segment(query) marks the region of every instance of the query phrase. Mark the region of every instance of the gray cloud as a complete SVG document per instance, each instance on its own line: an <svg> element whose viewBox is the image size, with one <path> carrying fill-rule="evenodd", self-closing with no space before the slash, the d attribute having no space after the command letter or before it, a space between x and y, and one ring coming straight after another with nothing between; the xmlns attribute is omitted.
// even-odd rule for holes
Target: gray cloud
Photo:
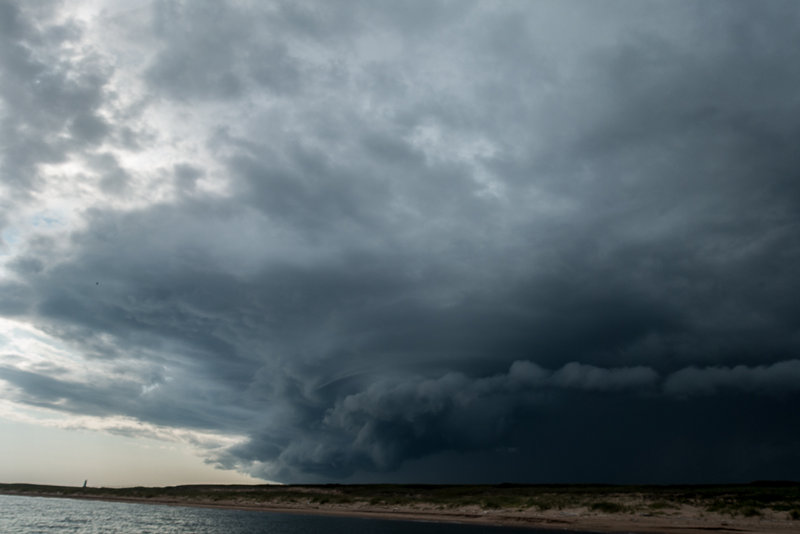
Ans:
<svg viewBox="0 0 800 534"><path fill-rule="evenodd" d="M96 365L140 370L102 385L57 379L44 372L6 366L1 377L17 391L16 401L76 413L121 414L147 422L246 435L248 442L214 455L209 461L282 480L392 480L679 481L800 476L796 431L786 431L786 402L796 400L798 281L797 90L797 9L793 3L684 2L538 3L350 3L345 11L323 4L154 3L138 78L148 90L140 105L198 119L180 154L144 171L122 155L120 146L144 150L174 134L136 137L136 132L176 125L143 125L144 110L134 118L99 112L111 102L111 64L65 56L56 44L86 39L80 25L33 24L16 5L5 2L2 94L11 112L2 124L14 146L2 159L16 191L37 191L36 165L79 155L100 192L121 201L136 191L139 176L163 178L166 190L135 206L95 204L80 211L80 224L54 237L31 231L4 264L16 278L3 284L0 313L35 325ZM740 454L761 459L744 469L736 466Z"/></svg>
<svg viewBox="0 0 800 534"><path fill-rule="evenodd" d="M4 111L0 124L3 184L12 195L22 198L41 187L38 164L63 162L69 154L89 150L98 145L111 133L112 128L98 112L105 101L104 92L110 73L96 53L70 53L70 45L81 41L81 27L72 20L56 25L46 15L53 7L49 1L33 7L4 0L2 7L5 29L0 35L3 51L0 55L0 70L3 80L0 90Z"/></svg>
<svg viewBox="0 0 800 534"><path fill-rule="evenodd" d="M194 2L185 4L159 1L153 3L153 32L160 44L159 50L146 71L145 77L153 88L179 100L194 99L216 99L229 100L242 97L251 91L268 91L280 94L295 93L303 87L302 80L307 73L306 62L292 54L286 43L301 44L307 41L315 41L313 32L320 29L319 19L325 16L327 9L320 5L311 10L299 6L279 4L244 7L216 2Z"/></svg>
<svg viewBox="0 0 800 534"><path fill-rule="evenodd" d="M186 163L181 163L179 164L175 164L173 168L176 182L181 190L193 190L196 186L197 180L203 176L203 170Z"/></svg>
<svg viewBox="0 0 800 534"><path fill-rule="evenodd" d="M580 364L572 361L556 373L553 381L563 387L571 387L575 388L600 391L652 386L658 379L658 374L651 368L642 366L614 369L604 369L593 366Z"/></svg>
<svg viewBox="0 0 800 534"><path fill-rule="evenodd" d="M546 401L541 389L551 387L591 390L639 389L654 385L658 377L653 370L645 367L604 369L573 362L552 373L529 361L517 361L512 364L507 374L472 380L462 374L450 373L436 379L414 380L406 379L398 383L375 382L367 390L341 398L326 414L324 421L326 427L343 432L348 436L347 447L334 453L366 457L372 469L396 468L400 462L444 450L468 450L498 446L515 423L513 411ZM326 467L329 463L327 458L314 455L313 460Z"/></svg>
<svg viewBox="0 0 800 534"><path fill-rule="evenodd" d="M30 294L26 286L18 283L8 282L0 284L0 290L3 296L2 304L0 304L0 309L4 315L9 316L20 315L24 313L28 310L30 302ZM38 260L30 260L35 263Z"/></svg>
<svg viewBox="0 0 800 534"><path fill-rule="evenodd" d="M665 381L664 390L669 394L682 396L705 395L714 394L721 390L730 392L741 391L754 392L770 394L784 394L788 392L796 392L800 387L800 360L789 360L775 363L770 365L752 366L739 365L734 367L717 366L701 368L693 367L682 369L670 375Z"/></svg>
<svg viewBox="0 0 800 534"><path fill-rule="evenodd" d="M99 173L100 178L99 183L100 189L104 192L119 195L124 193L131 180L130 174L121 167L116 157L109 153L102 153L92 156L89 163L91 168Z"/></svg>
<svg viewBox="0 0 800 534"><path fill-rule="evenodd" d="M357 392L335 399L333 407L328 407L333 384L341 385L354 377L345 377L322 385L293 399L289 412L244 444L216 460L225 465L235 465L243 460L267 462L257 473L270 477L304 478L310 476L347 476L359 469L367 472L395 470L404 462L442 452L493 449L506 442L513 443L513 435L522 414L551 410L553 404L563 402L561 389L572 388L593 391L626 390L648 394L658 377L653 371L644 367L604 369L572 363L553 373L529 361L517 361L504 373L487 377L471 378L463 374L451 372L436 378L410 376L378 379ZM564 376L574 373L576 369L591 374L591 380L564 382Z"/></svg>

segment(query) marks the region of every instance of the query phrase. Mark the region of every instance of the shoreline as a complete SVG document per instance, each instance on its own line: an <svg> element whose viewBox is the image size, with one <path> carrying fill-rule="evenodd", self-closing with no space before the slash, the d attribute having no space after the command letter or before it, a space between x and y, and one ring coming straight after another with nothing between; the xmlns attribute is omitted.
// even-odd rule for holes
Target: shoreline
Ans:
<svg viewBox="0 0 800 534"><path fill-rule="evenodd" d="M450 510L435 509L426 505L385 507L370 505L365 503L349 504L272 504L184 497L179 498L118 496L109 494L95 494L36 492L0 490L0 494L48 498L64 498L145 504L207 508L303 515L314 515L373 519L449 523L522 528L533 530L558 530L586 532L655 534L661 533L702 534L711 531L747 534L786 534L797 532L800 523L775 517L744 518L701 513L688 507L673 515L651 515L619 513L593 514L579 508L554 511L504 510L489 510L466 506Z"/></svg>

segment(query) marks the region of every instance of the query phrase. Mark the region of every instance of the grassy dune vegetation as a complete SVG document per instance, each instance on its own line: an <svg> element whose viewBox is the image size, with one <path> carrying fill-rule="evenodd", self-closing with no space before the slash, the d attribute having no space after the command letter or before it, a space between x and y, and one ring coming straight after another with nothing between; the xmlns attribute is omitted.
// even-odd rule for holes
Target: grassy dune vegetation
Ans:
<svg viewBox="0 0 800 534"><path fill-rule="evenodd" d="M685 505L732 516L757 517L768 512L779 513L788 519L800 521L800 483L786 482L757 482L745 485L629 486L601 485L337 485L192 485L168 487L88 488L23 484L0 484L0 493L24 495L145 500L199 504L233 504L241 506L290 506L305 505L335 508L360 505L383 510L397 507L447 510L469 507L479 510L536 510L541 511L582 508L595 513L610 514L667 515Z"/></svg>

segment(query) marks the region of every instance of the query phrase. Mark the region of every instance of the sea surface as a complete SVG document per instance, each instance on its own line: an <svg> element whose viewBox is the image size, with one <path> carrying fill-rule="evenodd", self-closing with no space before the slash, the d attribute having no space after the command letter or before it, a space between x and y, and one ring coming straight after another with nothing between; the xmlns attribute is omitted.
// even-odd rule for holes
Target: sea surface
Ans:
<svg viewBox="0 0 800 534"><path fill-rule="evenodd" d="M69 533L138 534L303 534L321 533L328 534L505 534L533 531L512 528L405 521L399 521L231 510L132 503L93 501L71 499L0 495L0 533L27 534ZM539 530L539 534L548 532Z"/></svg>

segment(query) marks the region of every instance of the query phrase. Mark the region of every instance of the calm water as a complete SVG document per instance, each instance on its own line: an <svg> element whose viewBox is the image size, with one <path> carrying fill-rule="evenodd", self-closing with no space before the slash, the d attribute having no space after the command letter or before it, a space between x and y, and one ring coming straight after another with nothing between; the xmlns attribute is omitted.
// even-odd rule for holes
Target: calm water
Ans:
<svg viewBox="0 0 800 534"><path fill-rule="evenodd" d="M529 532L520 529L416 522L281 514L260 512L164 506L155 505L0 495L0 533L31 534L63 533L154 534L242 534L246 533L291 534L353 534L503 534Z"/></svg>

